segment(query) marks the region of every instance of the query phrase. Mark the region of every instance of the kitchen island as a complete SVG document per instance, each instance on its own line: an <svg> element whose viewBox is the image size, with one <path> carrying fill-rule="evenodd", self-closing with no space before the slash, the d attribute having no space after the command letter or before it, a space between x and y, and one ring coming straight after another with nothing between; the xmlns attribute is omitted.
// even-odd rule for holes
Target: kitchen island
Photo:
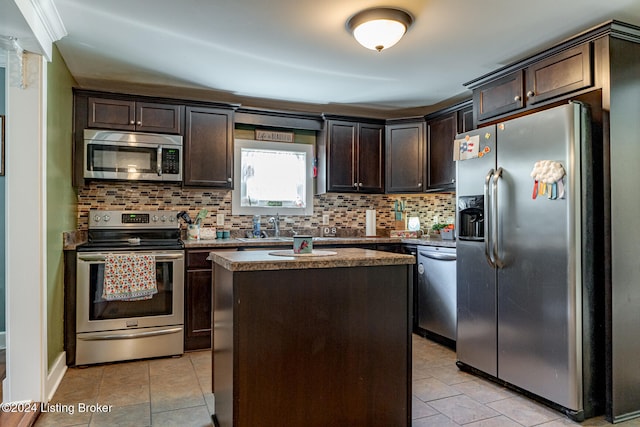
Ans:
<svg viewBox="0 0 640 427"><path fill-rule="evenodd" d="M214 422L221 426L274 426L303 427L338 425L405 426L411 425L411 323L412 291L409 287L410 264L416 263L412 256L363 249L335 248L322 256L279 256L270 251L211 251L214 281L213 304L213 386L215 398Z"/></svg>

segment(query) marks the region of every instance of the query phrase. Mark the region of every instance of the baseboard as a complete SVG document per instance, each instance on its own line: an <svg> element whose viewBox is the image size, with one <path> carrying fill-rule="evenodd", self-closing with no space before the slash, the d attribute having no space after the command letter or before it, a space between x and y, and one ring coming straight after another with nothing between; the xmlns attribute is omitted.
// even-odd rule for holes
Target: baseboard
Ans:
<svg viewBox="0 0 640 427"><path fill-rule="evenodd" d="M56 359L50 369L47 377L46 388L46 400L47 402L51 400L62 380L67 369L66 360L66 352L61 352Z"/></svg>

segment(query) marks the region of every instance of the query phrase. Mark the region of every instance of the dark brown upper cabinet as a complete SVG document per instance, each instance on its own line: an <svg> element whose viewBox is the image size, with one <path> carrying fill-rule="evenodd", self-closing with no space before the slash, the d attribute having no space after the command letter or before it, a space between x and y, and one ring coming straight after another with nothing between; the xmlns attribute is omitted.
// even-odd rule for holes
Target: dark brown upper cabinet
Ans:
<svg viewBox="0 0 640 427"><path fill-rule="evenodd" d="M384 193L384 125L377 123L356 122L332 119L327 121L327 134L326 148L327 164L326 169L327 191L332 192L351 192Z"/></svg>
<svg viewBox="0 0 640 427"><path fill-rule="evenodd" d="M161 133L181 134L184 106L123 99L113 99L97 97L89 97L88 102L88 127L93 128Z"/></svg>
<svg viewBox="0 0 640 427"><path fill-rule="evenodd" d="M404 119L400 122L388 120L386 128L386 193L418 193L424 191L425 151L425 123L424 118Z"/></svg>
<svg viewBox="0 0 640 427"><path fill-rule="evenodd" d="M449 191L455 189L455 163L453 159L453 142L457 134L473 129L473 112L471 101L467 101L427 116L427 181L425 191Z"/></svg>
<svg viewBox="0 0 640 427"><path fill-rule="evenodd" d="M183 185L190 186L233 189L233 111L220 108L197 107L187 106L185 118L184 161Z"/></svg>
<svg viewBox="0 0 640 427"><path fill-rule="evenodd" d="M528 62L522 68L508 67L501 73L493 73L499 76L493 79L487 76L466 84L473 90L473 101L477 123L486 122L530 108L537 108L541 105L566 99L577 92L592 87L594 83L593 74L592 43L586 42Z"/></svg>

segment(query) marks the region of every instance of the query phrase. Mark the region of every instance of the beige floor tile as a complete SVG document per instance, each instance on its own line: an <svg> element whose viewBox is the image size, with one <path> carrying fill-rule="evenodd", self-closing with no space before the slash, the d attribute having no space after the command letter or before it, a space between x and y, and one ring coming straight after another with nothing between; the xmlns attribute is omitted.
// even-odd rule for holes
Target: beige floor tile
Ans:
<svg viewBox="0 0 640 427"><path fill-rule="evenodd" d="M458 427L459 425L447 417L441 414L432 416L413 420L411 426L414 427Z"/></svg>
<svg viewBox="0 0 640 427"><path fill-rule="evenodd" d="M189 356L185 355L181 357L174 357L150 360L149 365L149 373L150 377L155 377L159 376L163 377L170 376L180 376L194 372L193 365Z"/></svg>
<svg viewBox="0 0 640 427"><path fill-rule="evenodd" d="M132 381L124 381L118 385L117 383L111 383L107 384L103 381L100 388L96 403L117 406L129 406L144 403L148 403L150 399L149 385L148 381L139 383Z"/></svg>
<svg viewBox="0 0 640 427"><path fill-rule="evenodd" d="M428 379L417 380L413 382L413 394L421 400L425 402L429 402L433 400L440 399L460 394L461 393L448 385L434 378L426 378Z"/></svg>
<svg viewBox="0 0 640 427"><path fill-rule="evenodd" d="M91 419L90 427L146 427L151 426L151 417L149 405L147 403L129 406L114 407L109 413L94 413Z"/></svg>
<svg viewBox="0 0 640 427"><path fill-rule="evenodd" d="M153 427L174 427L178 426L183 427L205 427L212 426L211 417L205 405L200 407L181 409L157 413L152 413L152 423Z"/></svg>
<svg viewBox="0 0 640 427"><path fill-rule="evenodd" d="M438 414L439 412L431 406L421 400L415 396L412 396L412 419L416 419L433 416Z"/></svg>
<svg viewBox="0 0 640 427"><path fill-rule="evenodd" d="M496 417L501 414L465 395L458 395L446 398L430 401L429 403L432 407L458 424L465 424L482 420Z"/></svg>
<svg viewBox="0 0 640 427"><path fill-rule="evenodd" d="M502 415L497 417L486 419L466 424L464 427L522 427L522 425Z"/></svg>
<svg viewBox="0 0 640 427"><path fill-rule="evenodd" d="M477 379L473 379L452 385L453 388L479 402L484 404L507 398L516 396L516 393L504 387L482 379Z"/></svg>
<svg viewBox="0 0 640 427"><path fill-rule="evenodd" d="M488 403L487 406L525 426L532 426L558 419L563 418L562 414L552 410L534 401L519 396Z"/></svg>
<svg viewBox="0 0 640 427"><path fill-rule="evenodd" d="M92 414L87 412L81 413L76 410L74 405L74 410L54 412L41 413L36 422L34 427L57 427L80 426L88 426L91 418Z"/></svg>
<svg viewBox="0 0 640 427"><path fill-rule="evenodd" d="M425 371L430 375L448 385L453 385L467 381L471 380L476 377L468 373L462 371L453 363L443 365L436 367L429 368Z"/></svg>
<svg viewBox="0 0 640 427"><path fill-rule="evenodd" d="M151 407L152 413L168 411L178 409L205 405L205 401L203 395L199 382L192 368L190 372L186 370L180 375L155 376L151 377Z"/></svg>

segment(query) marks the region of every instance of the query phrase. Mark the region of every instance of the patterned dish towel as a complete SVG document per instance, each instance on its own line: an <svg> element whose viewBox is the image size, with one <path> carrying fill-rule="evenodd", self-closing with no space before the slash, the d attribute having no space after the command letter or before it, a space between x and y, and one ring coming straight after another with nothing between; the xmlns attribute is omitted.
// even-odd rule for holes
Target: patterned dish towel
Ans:
<svg viewBox="0 0 640 427"><path fill-rule="evenodd" d="M108 301L118 300L119 301L133 301L150 299L157 293L156 272L155 257L151 255L115 254L110 254L105 256L104 280L102 298Z"/></svg>

